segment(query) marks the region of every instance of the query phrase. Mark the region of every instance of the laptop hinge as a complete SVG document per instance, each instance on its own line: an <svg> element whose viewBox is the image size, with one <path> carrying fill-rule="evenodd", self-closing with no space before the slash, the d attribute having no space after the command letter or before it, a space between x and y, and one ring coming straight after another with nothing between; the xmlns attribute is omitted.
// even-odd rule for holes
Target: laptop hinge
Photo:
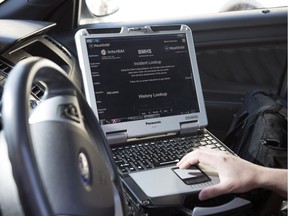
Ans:
<svg viewBox="0 0 288 216"><path fill-rule="evenodd" d="M199 121L188 121L190 122L186 122L180 123L180 134L183 135L187 134L196 133L199 129L200 128Z"/></svg>
<svg viewBox="0 0 288 216"><path fill-rule="evenodd" d="M108 142L108 144L112 144L123 143L127 142L128 136L128 135L127 131L119 131L115 132L110 132L106 133L106 137Z"/></svg>

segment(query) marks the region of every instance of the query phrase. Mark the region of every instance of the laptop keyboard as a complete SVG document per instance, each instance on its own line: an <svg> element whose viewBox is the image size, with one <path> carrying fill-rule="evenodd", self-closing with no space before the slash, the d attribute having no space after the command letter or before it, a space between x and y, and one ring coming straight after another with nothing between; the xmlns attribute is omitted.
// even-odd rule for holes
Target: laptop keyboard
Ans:
<svg viewBox="0 0 288 216"><path fill-rule="evenodd" d="M223 151L227 151L223 144L221 143L212 136L206 133L202 133L196 135L181 137L156 140L132 144L131 145L114 147L111 148L113 156L113 158L120 173L125 174L136 171L149 169L161 166L170 165L174 165L187 153L191 151L200 147L207 147L213 149L218 149Z"/></svg>

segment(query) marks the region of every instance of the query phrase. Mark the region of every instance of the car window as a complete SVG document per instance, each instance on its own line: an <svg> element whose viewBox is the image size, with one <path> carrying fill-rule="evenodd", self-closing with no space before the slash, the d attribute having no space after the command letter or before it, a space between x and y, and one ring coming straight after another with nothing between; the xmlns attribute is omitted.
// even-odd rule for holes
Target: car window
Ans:
<svg viewBox="0 0 288 216"><path fill-rule="evenodd" d="M203 0L199 1L191 0L82 0L82 5L80 8L80 17L79 24L97 23L104 22L142 21L148 21L158 19L172 19L189 17L195 15L224 12L246 10L267 8L276 7L287 6L287 0L212 0Z"/></svg>

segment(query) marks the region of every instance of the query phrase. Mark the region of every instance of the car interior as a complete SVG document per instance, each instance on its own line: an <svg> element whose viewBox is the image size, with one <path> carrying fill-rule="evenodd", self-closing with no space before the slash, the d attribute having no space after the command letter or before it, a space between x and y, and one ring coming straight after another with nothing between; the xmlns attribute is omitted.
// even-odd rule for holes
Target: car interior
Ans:
<svg viewBox="0 0 288 216"><path fill-rule="evenodd" d="M234 196L225 196L205 202L198 201L196 196L187 194L180 197L181 205L176 205L168 198L163 198L164 205L152 205L152 201L138 188L130 189L119 174L108 142L97 117L87 101L85 89L85 80L80 63L75 36L78 31L85 29L100 33L111 33L124 27L128 29L141 29L151 26L170 27L184 25L191 29L208 122L206 129L220 141L224 140L235 115L243 103L243 99L248 92L256 90L270 91L287 99L287 4L272 6L257 1L217 1L219 6L216 12L197 13L197 8L180 2L155 1L101 0L0 0L0 93L1 97L0 170L0 216L17 215L72 215L127 215L132 216L175 215L287 215L285 200L272 193L255 203L251 203L248 196L244 194ZM207 9L209 4L215 4L203 1L203 8ZM173 11L178 11L178 17ZM145 182L145 176L140 180Z"/></svg>

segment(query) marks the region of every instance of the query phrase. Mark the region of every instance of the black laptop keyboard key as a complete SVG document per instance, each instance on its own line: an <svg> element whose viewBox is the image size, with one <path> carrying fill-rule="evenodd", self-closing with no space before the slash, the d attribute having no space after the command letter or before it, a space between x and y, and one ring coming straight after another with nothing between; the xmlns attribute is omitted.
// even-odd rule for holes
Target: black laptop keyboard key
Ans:
<svg viewBox="0 0 288 216"><path fill-rule="evenodd" d="M178 162L180 160L178 159L174 160L168 161L163 161L159 163L159 166L166 165L172 165Z"/></svg>
<svg viewBox="0 0 288 216"><path fill-rule="evenodd" d="M121 146L117 147L112 147L113 158L118 169L122 174L125 174L133 171L150 169L156 167L174 164L174 165L187 153L193 150L203 146L213 149L217 148L218 150L226 151L226 148L215 139L208 134L201 134L179 138L160 140L142 143L136 143L132 145L128 145L124 147Z"/></svg>

